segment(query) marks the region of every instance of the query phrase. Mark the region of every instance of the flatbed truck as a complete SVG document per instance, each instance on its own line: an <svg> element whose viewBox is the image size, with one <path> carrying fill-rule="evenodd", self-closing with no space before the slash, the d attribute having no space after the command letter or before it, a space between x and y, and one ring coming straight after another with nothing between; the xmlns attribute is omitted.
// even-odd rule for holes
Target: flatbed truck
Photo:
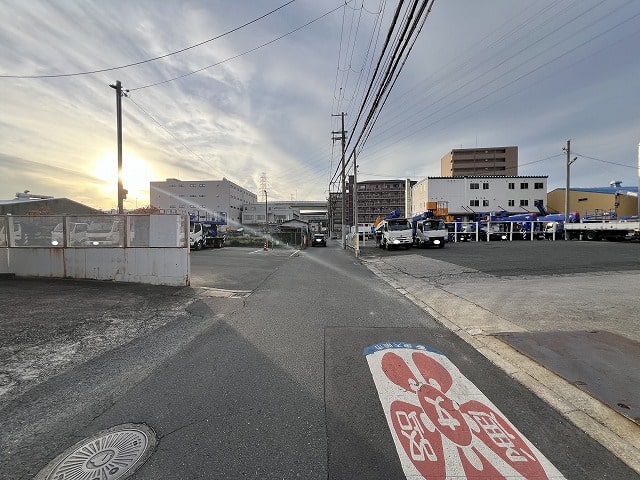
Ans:
<svg viewBox="0 0 640 480"><path fill-rule="evenodd" d="M580 238L588 240L599 240L603 239L612 240L640 240L640 221L605 221L603 222L592 222L570 223L565 224L564 228L568 233L570 239L576 239Z"/></svg>

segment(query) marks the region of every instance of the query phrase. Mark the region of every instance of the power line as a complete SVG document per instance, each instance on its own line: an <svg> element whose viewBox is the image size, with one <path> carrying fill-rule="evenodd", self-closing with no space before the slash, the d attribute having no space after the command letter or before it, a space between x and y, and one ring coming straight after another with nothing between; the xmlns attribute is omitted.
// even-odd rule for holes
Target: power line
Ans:
<svg viewBox="0 0 640 480"><path fill-rule="evenodd" d="M397 24L403 2L399 2L390 27L372 79L357 117L354 123L354 128L350 135L346 150L350 150L349 146L354 138L353 147L354 154L357 147L361 149L368 135L367 130L370 132L378 118L380 109L384 106L386 100L400 73L431 10L435 0L424 0L419 8L416 0L405 10L403 23L385 62L384 73L378 75L382 61L391 43L391 37ZM371 101L371 105L361 128L359 135L355 138L355 130L369 101ZM374 85L376 90L375 96L371 95ZM333 175L333 180L338 175L338 169Z"/></svg>
<svg viewBox="0 0 640 480"><path fill-rule="evenodd" d="M341 5L316 18L297 28L270 41L234 56L221 61L181 75L162 81L130 89L132 91L144 89L172 82L195 74L238 58L245 55L253 52L278 41L316 22L342 8L345 5ZM345 3L349 3L354 0L349 0Z"/></svg>
<svg viewBox="0 0 640 480"><path fill-rule="evenodd" d="M219 39L230 34L240 30L245 27L257 22L296 1L297 0L290 0L290 1L271 11L253 20L242 25L217 36L196 44L184 48L173 52L145 60L120 66L101 69L90 71L62 74L32 75L0 75L0 78L27 79L38 79L81 76L113 71L127 68L151 62L178 54L198 47Z"/></svg>
<svg viewBox="0 0 640 480"><path fill-rule="evenodd" d="M170 131L154 117L135 101L129 96L125 97L130 101L142 112L147 116L163 130L168 134L175 140L192 154L203 162L207 166L213 170L219 170L212 166L200 155L194 151L184 143Z"/></svg>
<svg viewBox="0 0 640 480"><path fill-rule="evenodd" d="M429 114L425 119L432 117L439 112L448 111L445 115L427 124L414 129L398 138L390 144L386 146L387 148L428 128L468 108L518 82L524 78L536 72L575 51L598 38L603 36L613 30L631 21L640 16L640 12L632 16L627 17L622 21L584 41L572 48L537 66L506 83L498 86L492 90L476 99L454 110L449 107L443 107ZM496 81L495 79L479 86L470 92L463 95L461 98L467 97ZM430 105L433 105L443 99L440 99ZM515 67L510 70L515 70Z"/></svg>
<svg viewBox="0 0 640 480"><path fill-rule="evenodd" d="M636 170L637 166L633 165L627 165L614 162L600 159L584 155L577 153L574 151L571 153L579 157L588 159L596 161L603 163L619 166L628 168Z"/></svg>

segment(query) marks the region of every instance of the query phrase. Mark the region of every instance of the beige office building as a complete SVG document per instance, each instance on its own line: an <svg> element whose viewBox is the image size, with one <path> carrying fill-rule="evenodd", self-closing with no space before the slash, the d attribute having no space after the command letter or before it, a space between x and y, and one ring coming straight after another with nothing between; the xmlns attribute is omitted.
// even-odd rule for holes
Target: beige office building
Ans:
<svg viewBox="0 0 640 480"><path fill-rule="evenodd" d="M441 177L447 177L482 176L518 176L518 146L510 146L508 147L474 148L468 149L453 149L441 158Z"/></svg>

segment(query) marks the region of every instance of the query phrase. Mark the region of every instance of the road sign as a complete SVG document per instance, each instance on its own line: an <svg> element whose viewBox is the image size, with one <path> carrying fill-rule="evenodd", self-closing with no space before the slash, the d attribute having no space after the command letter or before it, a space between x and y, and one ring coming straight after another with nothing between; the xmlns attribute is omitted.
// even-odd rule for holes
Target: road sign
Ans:
<svg viewBox="0 0 640 480"><path fill-rule="evenodd" d="M366 348L365 353L405 475L412 479L443 480L447 478L466 479L489 478L499 480L517 478L541 480L564 479L563 475L536 449L476 386L467 379L447 357L429 347L400 342L386 342Z"/></svg>

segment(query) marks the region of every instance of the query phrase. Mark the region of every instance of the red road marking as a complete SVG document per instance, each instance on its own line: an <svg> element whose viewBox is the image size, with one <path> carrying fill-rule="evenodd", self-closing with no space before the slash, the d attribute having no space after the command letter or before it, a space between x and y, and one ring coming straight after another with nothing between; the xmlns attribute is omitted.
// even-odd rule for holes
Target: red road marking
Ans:
<svg viewBox="0 0 640 480"><path fill-rule="evenodd" d="M449 479L503 479L554 480L565 478L509 421L476 386L467 379L447 357L427 347L399 342L389 342L368 347L365 353L405 475L412 479L442 480Z"/></svg>

